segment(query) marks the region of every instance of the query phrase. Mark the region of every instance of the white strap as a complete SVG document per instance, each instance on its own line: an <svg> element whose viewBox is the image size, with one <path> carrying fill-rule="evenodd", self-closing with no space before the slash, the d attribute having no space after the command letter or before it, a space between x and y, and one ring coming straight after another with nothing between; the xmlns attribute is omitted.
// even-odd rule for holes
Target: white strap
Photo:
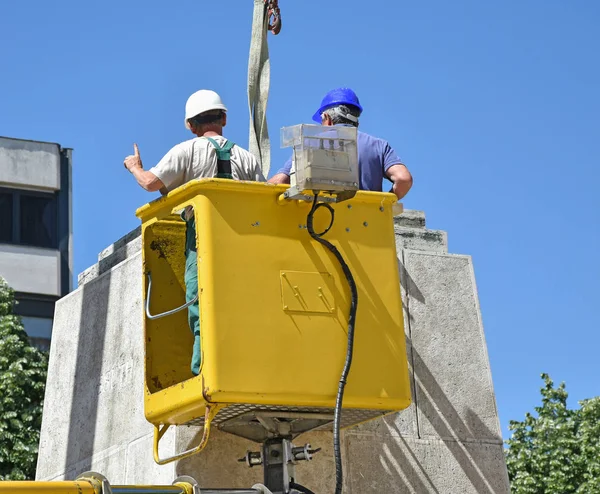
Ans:
<svg viewBox="0 0 600 494"><path fill-rule="evenodd" d="M248 95L250 118L249 150L258 160L264 176L268 176L270 168L270 144L266 116L266 111L270 86L270 62L268 44L268 11L264 0L254 0L254 10L252 32L248 71Z"/></svg>

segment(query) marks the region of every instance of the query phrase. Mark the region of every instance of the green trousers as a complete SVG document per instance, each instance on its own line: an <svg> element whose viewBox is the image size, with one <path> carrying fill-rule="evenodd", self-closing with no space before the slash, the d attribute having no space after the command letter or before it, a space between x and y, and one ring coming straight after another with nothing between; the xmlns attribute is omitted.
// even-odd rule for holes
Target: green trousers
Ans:
<svg viewBox="0 0 600 494"><path fill-rule="evenodd" d="M193 300L198 294L198 277L197 256L195 219L187 220L185 257L186 259L184 279L186 290L186 302ZM194 375L198 375L200 370L201 358L200 324L199 309L199 299L195 303L188 307L188 321L190 329L194 336L191 366L191 370Z"/></svg>

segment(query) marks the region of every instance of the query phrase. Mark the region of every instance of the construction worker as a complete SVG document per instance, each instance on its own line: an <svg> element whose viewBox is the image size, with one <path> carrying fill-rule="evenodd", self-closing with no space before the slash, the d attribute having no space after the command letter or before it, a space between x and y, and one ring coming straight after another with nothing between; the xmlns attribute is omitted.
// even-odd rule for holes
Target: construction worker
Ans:
<svg viewBox="0 0 600 494"><path fill-rule="evenodd" d="M190 96L185 106L185 127L198 137L179 144L172 148L160 161L157 165L147 171L143 169L138 146L134 143L134 154L125 158L124 165L133 174L139 185L149 192L159 191L165 194L194 179L215 177L264 182L265 180L257 159L251 153L227 140L222 134L227 122L227 109L218 94L209 90L200 90ZM186 297L188 303L198 296L198 278L195 223L192 209L188 208L182 215L187 224L185 253L186 261L185 273ZM199 375L201 360L199 304L197 299L188 309L188 320L194 339L191 368L193 375Z"/></svg>
<svg viewBox="0 0 600 494"><path fill-rule="evenodd" d="M360 190L382 191L382 183L384 178L389 179L393 184L392 190L399 199L403 198L412 187L413 181L411 174L388 142L359 131L358 133L359 185ZM329 91L322 101L321 106L313 117L314 121L324 126L343 125L359 127L359 118L363 109L357 96L353 90L346 88L340 88ZM289 184L292 165L292 157L286 163L268 182L277 184Z"/></svg>

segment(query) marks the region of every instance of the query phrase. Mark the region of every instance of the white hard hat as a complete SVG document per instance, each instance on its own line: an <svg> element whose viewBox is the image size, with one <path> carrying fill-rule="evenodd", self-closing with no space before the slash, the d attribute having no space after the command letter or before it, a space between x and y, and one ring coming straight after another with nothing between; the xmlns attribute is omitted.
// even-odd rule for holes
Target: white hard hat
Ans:
<svg viewBox="0 0 600 494"><path fill-rule="evenodd" d="M216 92L209 90L199 90L190 96L186 102L185 113L185 125L189 130L188 120L200 114L213 110L220 110L227 111L226 107L223 103L220 96Z"/></svg>

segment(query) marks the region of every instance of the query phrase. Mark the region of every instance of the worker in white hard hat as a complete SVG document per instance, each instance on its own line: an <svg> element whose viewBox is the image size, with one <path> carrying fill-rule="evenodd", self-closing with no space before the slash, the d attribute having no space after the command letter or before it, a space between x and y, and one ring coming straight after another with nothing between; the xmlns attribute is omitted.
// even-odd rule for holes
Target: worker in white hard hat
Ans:
<svg viewBox="0 0 600 494"><path fill-rule="evenodd" d="M125 158L124 165L134 176L141 187L150 192L159 191L164 194L194 179L215 177L264 182L265 178L257 160L251 153L227 140L222 134L227 122L227 109L218 94L209 90L200 90L189 97L185 109L185 127L198 137L179 144L172 148L157 165L146 171L143 167L138 146L134 143L134 154ZM183 216L187 223L186 238L186 266L185 271L186 301L190 302L198 297L198 278L195 223L192 211L187 209ZM201 360L199 304L197 301L188 308L188 321L194 336L194 343L191 368L193 374L199 375Z"/></svg>

